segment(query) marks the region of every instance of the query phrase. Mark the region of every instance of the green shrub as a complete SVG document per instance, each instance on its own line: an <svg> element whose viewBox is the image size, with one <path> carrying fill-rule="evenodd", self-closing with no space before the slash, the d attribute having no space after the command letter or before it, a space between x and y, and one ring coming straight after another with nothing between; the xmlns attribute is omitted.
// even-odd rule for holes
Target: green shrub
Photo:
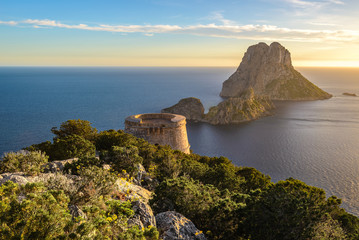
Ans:
<svg viewBox="0 0 359 240"><path fill-rule="evenodd" d="M74 175L79 175L80 169L82 169L85 167L95 166L101 168L103 164L103 161L95 157L84 157L70 163L66 163L62 172Z"/></svg>
<svg viewBox="0 0 359 240"><path fill-rule="evenodd" d="M314 187L309 186L298 180L291 178L285 181L281 181L269 187L268 190L262 192L259 200L254 203L253 207L249 208L250 215L246 226L250 227L249 231L254 239L309 239L312 235L314 225L320 222L327 213L330 213L339 206L340 200L333 198L326 199L324 190Z"/></svg>
<svg viewBox="0 0 359 240"><path fill-rule="evenodd" d="M22 150L18 152L14 152L6 153L0 162L0 173L11 172L23 172L29 175L36 175L40 173L44 164L48 162L48 158L45 154L40 151L26 151Z"/></svg>
<svg viewBox="0 0 359 240"><path fill-rule="evenodd" d="M197 227L205 232L211 231L213 239L239 239L237 236L243 220L241 214L241 210L246 207L245 201L248 197L248 195L233 193L226 191L221 192L212 185L206 185L192 179L189 179L185 177L180 177L176 179L166 179L156 188L154 197L151 201L151 205L156 212L161 212L170 210L179 212L192 220Z"/></svg>
<svg viewBox="0 0 359 240"><path fill-rule="evenodd" d="M102 151L106 150L109 151L111 150L113 146L117 146L124 147L131 145L135 145L137 140L137 138L129 134L125 133L121 130L117 131L113 130L107 130L109 131L104 131L100 132L96 138L95 142L96 148L98 151Z"/></svg>
<svg viewBox="0 0 359 240"><path fill-rule="evenodd" d="M58 130L56 126L51 129L52 133L56 135L55 139L60 138L65 138L69 136L76 135L81 137L87 140L92 141L96 138L97 134L97 129L92 127L90 122L89 121L77 119L78 120L69 120L65 122L62 123L59 130Z"/></svg>
<svg viewBox="0 0 359 240"><path fill-rule="evenodd" d="M64 229L71 220L71 216L69 213L67 208L68 200L67 196L61 191L45 191L44 187L40 184L29 183L22 189L15 183L8 181L0 187L0 239L53 239L64 238L65 234ZM23 197L21 202L19 198L20 192Z"/></svg>
<svg viewBox="0 0 359 240"><path fill-rule="evenodd" d="M99 167L93 166L88 167L84 166L79 168L79 172L80 180L77 182L78 186L78 193L71 198L71 202L74 204L84 204L90 202L96 201L99 197L103 197L111 195L115 189L115 181L117 180L117 176L112 173L108 170Z"/></svg>
<svg viewBox="0 0 359 240"><path fill-rule="evenodd" d="M70 135L72 136L68 136L61 138L55 139L51 149L51 153L49 155L50 159L53 160L63 160L77 157L78 158L95 157L96 151L95 146L89 141L77 135Z"/></svg>
<svg viewBox="0 0 359 240"><path fill-rule="evenodd" d="M105 158L105 162L111 164L112 169L117 172L120 173L124 170L131 176L135 176L136 175L138 170L136 167L137 164L142 163L142 159L139 155L139 151L137 147L135 146L131 146L131 145L127 147L113 146L112 149Z"/></svg>

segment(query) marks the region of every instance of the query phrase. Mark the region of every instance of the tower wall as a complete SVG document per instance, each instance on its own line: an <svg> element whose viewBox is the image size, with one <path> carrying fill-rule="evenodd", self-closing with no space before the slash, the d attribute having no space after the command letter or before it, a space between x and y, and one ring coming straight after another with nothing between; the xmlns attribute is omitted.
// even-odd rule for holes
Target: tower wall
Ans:
<svg viewBox="0 0 359 240"><path fill-rule="evenodd" d="M174 149L179 150L185 153L190 153L190 146L188 142L186 126L186 118L182 115L163 113L151 113L149 114L145 114L133 115L126 118L125 123L125 132L129 133L137 137L142 138L146 140L152 144L167 145L171 146Z"/></svg>

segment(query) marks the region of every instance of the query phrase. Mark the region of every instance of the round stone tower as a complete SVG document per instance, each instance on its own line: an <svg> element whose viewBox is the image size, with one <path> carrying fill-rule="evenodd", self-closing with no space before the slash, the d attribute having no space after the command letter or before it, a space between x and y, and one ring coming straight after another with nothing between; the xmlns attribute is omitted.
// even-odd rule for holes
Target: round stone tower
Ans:
<svg viewBox="0 0 359 240"><path fill-rule="evenodd" d="M126 118L125 123L125 132L129 133L137 137L147 140L150 144L169 145L174 149L179 150L185 153L190 153L190 146L188 142L186 126L186 118L181 115L165 113L151 113L147 114L143 114L133 115Z"/></svg>

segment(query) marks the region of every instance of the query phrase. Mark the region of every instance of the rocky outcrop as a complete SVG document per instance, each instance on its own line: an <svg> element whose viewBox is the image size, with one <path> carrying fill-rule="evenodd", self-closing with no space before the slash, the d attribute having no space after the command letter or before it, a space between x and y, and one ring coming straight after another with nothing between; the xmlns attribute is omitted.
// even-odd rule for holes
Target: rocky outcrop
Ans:
<svg viewBox="0 0 359 240"><path fill-rule="evenodd" d="M251 87L257 97L267 97L272 100L309 100L326 99L332 96L319 88L305 78L292 66L290 52L277 42L273 42L270 46L264 43L260 43L249 47L243 58L241 63L236 72L231 75L229 79L224 82L220 95L223 97L241 97L246 94Z"/></svg>
<svg viewBox="0 0 359 240"><path fill-rule="evenodd" d="M188 219L182 215L176 212L172 211L164 212L156 215L157 228L160 233L160 238L164 240L172 240L176 239L187 240L206 240L206 238L202 232L196 228L194 224Z"/></svg>
<svg viewBox="0 0 359 240"><path fill-rule="evenodd" d="M186 119L196 121L200 121L203 119L204 115L204 109L203 105L200 100L200 99L192 97L188 97L190 98L186 98L182 99L176 104L168 108L162 109L161 112L164 113L170 113L182 115L186 117Z"/></svg>
<svg viewBox="0 0 359 240"><path fill-rule="evenodd" d="M261 117L271 115L271 111L274 107L273 103L266 97L255 97L253 92L251 89L251 94L249 97L241 98L229 98L215 106L210 108L208 113L205 116L204 121L214 125L221 124L234 124L246 122L250 121L255 120Z"/></svg>
<svg viewBox="0 0 359 240"><path fill-rule="evenodd" d="M20 172L16 172L18 173L4 173L0 175L0 185L1 185L8 181L11 181L20 185L24 185L28 183L29 181L24 173Z"/></svg>
<svg viewBox="0 0 359 240"><path fill-rule="evenodd" d="M73 159L61 160L53 161L49 162L43 166L44 172L47 173L51 173L62 172L62 171L67 163L72 164L70 163L74 163L73 162L78 160L78 158L71 158Z"/></svg>
<svg viewBox="0 0 359 240"><path fill-rule="evenodd" d="M229 98L223 101L216 106L210 107L208 114L203 114L201 108L196 108L199 112L196 114L188 115L187 118L189 120L194 120L190 116L198 116L196 117L195 121L205 122L216 125L221 124L233 124L246 122L251 121L257 119L261 117L270 115L274 105L271 100L267 97L259 97L254 95L254 91L250 88L242 97L238 98ZM172 112L176 114L183 114L190 111L194 112L194 109L191 110L192 104L186 105L186 101L182 99L179 103L167 109L171 109ZM175 108L173 107L177 105L181 105L181 108ZM177 109L181 109L181 112L176 112ZM198 99L199 103L203 107L202 103ZM202 116L201 118L197 117Z"/></svg>
<svg viewBox="0 0 359 240"><path fill-rule="evenodd" d="M151 197L152 192L151 192L146 189L135 184L133 184L123 179L118 179L115 183L115 187L119 192L126 193L126 200L136 200L134 199L140 200L143 202L147 203L148 201Z"/></svg>
<svg viewBox="0 0 359 240"><path fill-rule="evenodd" d="M346 92L341 95L349 96L356 97L358 96L354 93L346 93Z"/></svg>
<svg viewBox="0 0 359 240"><path fill-rule="evenodd" d="M135 201L133 202L132 203L132 208L135 214L128 220L128 224L131 226L135 225L139 227L140 229L144 227L152 226L156 226L156 220L151 207L148 204L141 201Z"/></svg>

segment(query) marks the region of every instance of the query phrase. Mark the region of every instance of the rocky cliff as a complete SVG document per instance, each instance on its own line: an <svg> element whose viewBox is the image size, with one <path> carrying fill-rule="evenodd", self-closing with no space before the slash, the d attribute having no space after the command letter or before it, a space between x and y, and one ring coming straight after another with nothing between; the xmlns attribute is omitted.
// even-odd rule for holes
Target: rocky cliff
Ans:
<svg viewBox="0 0 359 240"><path fill-rule="evenodd" d="M246 122L250 121L255 120L261 117L270 115L271 111L274 107L273 102L266 97L259 97L255 96L253 90L250 90L250 95L245 97L239 98L229 98L223 101L216 106L210 108L208 113L205 116L203 121L214 125L221 124L233 124Z"/></svg>
<svg viewBox="0 0 359 240"><path fill-rule="evenodd" d="M203 105L200 100L200 99L192 97L188 97L190 98L186 98L182 99L176 104L168 108L162 109L161 113L168 113L179 114L184 116L189 120L200 121L203 119L204 115L204 109Z"/></svg>
<svg viewBox="0 0 359 240"><path fill-rule="evenodd" d="M223 84L222 90L220 94L223 97L241 97L247 93L250 88L252 88L256 96L263 97L267 97L272 100L309 100L326 99L332 96L319 88L309 81L293 68L291 60L291 56L288 50L278 43L274 42L269 46L265 43L260 43L249 47L243 58L241 63L237 70Z"/></svg>
<svg viewBox="0 0 359 240"><path fill-rule="evenodd" d="M210 123L215 125L220 124L226 124L248 122L270 114L270 110L274 108L273 103L266 97L258 97L254 95L254 91L250 88L241 98L236 97L234 98L228 98L217 105L210 108L208 113L204 115L204 108L200 100L195 98L189 98L183 99L173 106L162 110L164 112L179 114L185 116L187 120L191 120Z"/></svg>

